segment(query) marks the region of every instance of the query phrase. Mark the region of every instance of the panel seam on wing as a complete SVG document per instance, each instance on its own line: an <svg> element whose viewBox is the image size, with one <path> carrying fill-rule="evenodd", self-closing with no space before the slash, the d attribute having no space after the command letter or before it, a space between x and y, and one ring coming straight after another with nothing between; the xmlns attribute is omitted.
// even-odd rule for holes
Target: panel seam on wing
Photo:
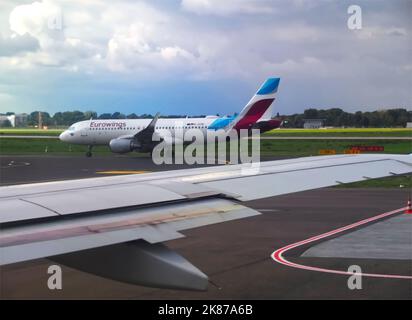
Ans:
<svg viewBox="0 0 412 320"><path fill-rule="evenodd" d="M20 198L18 198L18 200L40 207L50 211L60 216L62 216L62 214L57 211L45 206L35 202L30 201L26 199Z"/></svg>

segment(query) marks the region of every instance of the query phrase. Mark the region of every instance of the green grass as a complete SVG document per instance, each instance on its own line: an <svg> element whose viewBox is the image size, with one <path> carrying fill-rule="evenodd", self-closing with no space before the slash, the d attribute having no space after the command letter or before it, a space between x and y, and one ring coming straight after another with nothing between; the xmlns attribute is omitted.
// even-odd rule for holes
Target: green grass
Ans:
<svg viewBox="0 0 412 320"><path fill-rule="evenodd" d="M385 153L407 154L412 153L412 142L403 140L380 140L378 141L362 140L286 140L261 140L261 155L268 155L291 156L301 156L318 155L320 149L335 149L337 153L342 153L352 145L358 145L369 146L376 145L383 146L385 150Z"/></svg>
<svg viewBox="0 0 412 320"><path fill-rule="evenodd" d="M87 146L77 145L72 145L62 142L57 139L41 139L43 138L35 139L5 138L0 138L0 154L67 154L72 154L74 155L79 154L83 154L87 151ZM93 152L97 154L112 154L107 146L99 146L93 148Z"/></svg>
<svg viewBox="0 0 412 320"><path fill-rule="evenodd" d="M1 128L0 131L0 135L28 135L33 136L37 135L42 136L57 136L65 130L61 129L47 129L47 130L24 128Z"/></svg>
<svg viewBox="0 0 412 320"><path fill-rule="evenodd" d="M266 140L261 140L261 154L267 156L303 156L318 155L320 149L335 149L337 153L342 153L352 145L380 145L385 147L385 153L394 153L405 154L412 153L412 142L403 140L381 140L377 141L363 140ZM28 139L6 138L0 138L0 154L42 154L47 153L70 154L77 154L84 153L88 147L79 145L72 145L62 142L57 139ZM94 147L94 152L98 154L112 154L107 146Z"/></svg>
<svg viewBox="0 0 412 320"><path fill-rule="evenodd" d="M263 134L269 136L281 136L288 137L286 136L296 137L315 136L313 137L322 136L347 137L353 137L357 136L364 137L412 137L412 129L408 128L333 128L331 129L280 129L272 130Z"/></svg>

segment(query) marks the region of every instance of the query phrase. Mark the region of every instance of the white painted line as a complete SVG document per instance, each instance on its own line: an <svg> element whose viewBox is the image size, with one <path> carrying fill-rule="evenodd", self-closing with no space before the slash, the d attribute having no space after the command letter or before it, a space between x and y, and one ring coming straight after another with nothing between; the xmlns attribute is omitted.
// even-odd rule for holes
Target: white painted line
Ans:
<svg viewBox="0 0 412 320"><path fill-rule="evenodd" d="M393 215L402 211L406 209L406 207L405 207L383 213L379 215L366 219L357 222L341 228L336 229L320 235L312 237L308 239L300 241L296 243L288 245L282 248L278 249L272 253L271 257L274 261L287 266L291 267L305 270L336 274L347 275L353 275L353 273L346 271L322 268L304 265L292 262L283 257L283 254L288 251L297 247L331 236L374 221ZM363 276L381 278L404 279L412 279L412 276L408 275L385 274L363 273L358 274L359 275Z"/></svg>
<svg viewBox="0 0 412 320"><path fill-rule="evenodd" d="M25 166L29 166L31 164L28 162L19 162L11 161L11 162L6 165L8 166L2 166L0 167L1 169L10 168L21 167Z"/></svg>
<svg viewBox="0 0 412 320"><path fill-rule="evenodd" d="M260 212L278 212L281 210L275 209L254 209Z"/></svg>

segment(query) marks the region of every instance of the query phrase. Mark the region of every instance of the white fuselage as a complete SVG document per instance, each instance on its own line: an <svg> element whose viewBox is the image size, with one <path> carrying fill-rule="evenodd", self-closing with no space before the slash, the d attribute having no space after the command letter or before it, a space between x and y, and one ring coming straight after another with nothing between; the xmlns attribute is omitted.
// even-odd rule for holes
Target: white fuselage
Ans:
<svg viewBox="0 0 412 320"><path fill-rule="evenodd" d="M73 144L94 145L108 145L112 139L123 137L133 136L147 127L152 119L111 119L109 120L88 120L75 123L60 135L60 140ZM189 130L194 129L200 130L206 135L208 126L218 118L213 116L202 118L180 118L158 119L155 128L155 132L162 137L168 135L174 137L176 132L183 133L183 134Z"/></svg>

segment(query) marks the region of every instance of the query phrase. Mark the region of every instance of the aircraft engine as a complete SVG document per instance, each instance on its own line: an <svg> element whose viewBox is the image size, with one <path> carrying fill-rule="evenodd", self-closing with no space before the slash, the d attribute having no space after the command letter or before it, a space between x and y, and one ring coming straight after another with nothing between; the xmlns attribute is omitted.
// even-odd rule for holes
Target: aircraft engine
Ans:
<svg viewBox="0 0 412 320"><path fill-rule="evenodd" d="M132 139L122 138L115 138L110 141L109 146L112 152L117 153L126 153L140 148L140 145L136 143L137 142Z"/></svg>

